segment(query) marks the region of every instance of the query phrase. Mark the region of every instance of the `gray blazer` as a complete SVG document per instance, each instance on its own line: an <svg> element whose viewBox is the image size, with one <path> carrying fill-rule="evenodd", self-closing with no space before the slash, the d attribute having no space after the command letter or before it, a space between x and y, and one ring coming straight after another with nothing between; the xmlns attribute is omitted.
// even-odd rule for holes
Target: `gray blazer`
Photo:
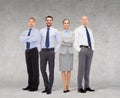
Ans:
<svg viewBox="0 0 120 98"><path fill-rule="evenodd" d="M64 35L64 31L61 31L60 33L61 41L61 45L60 49L59 54L66 54L67 52L67 51L71 54L73 54L73 47L74 37L74 33L71 31L69 31L69 37L66 39ZM64 40L64 41L63 42L63 40Z"/></svg>

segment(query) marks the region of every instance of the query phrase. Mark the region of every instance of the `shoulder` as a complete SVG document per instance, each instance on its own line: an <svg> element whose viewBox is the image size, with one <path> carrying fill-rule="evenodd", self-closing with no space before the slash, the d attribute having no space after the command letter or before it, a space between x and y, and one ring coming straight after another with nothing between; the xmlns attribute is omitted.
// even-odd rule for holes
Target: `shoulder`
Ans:
<svg viewBox="0 0 120 98"><path fill-rule="evenodd" d="M69 31L71 35L72 34L75 33L73 31Z"/></svg>
<svg viewBox="0 0 120 98"><path fill-rule="evenodd" d="M76 28L75 31L80 30L84 27L80 26Z"/></svg>
<svg viewBox="0 0 120 98"><path fill-rule="evenodd" d="M92 31L88 26L88 30L91 34L92 32Z"/></svg>
<svg viewBox="0 0 120 98"><path fill-rule="evenodd" d="M63 34L65 32L63 31L59 31L60 34Z"/></svg>
<svg viewBox="0 0 120 98"><path fill-rule="evenodd" d="M70 32L72 33L70 33L73 38L75 35L73 31Z"/></svg>
<svg viewBox="0 0 120 98"><path fill-rule="evenodd" d="M81 27L82 26L78 27L74 30L74 33L80 32L79 31L83 28Z"/></svg>
<svg viewBox="0 0 120 98"><path fill-rule="evenodd" d="M27 30L24 30L23 33L25 34L29 32L28 28Z"/></svg>
<svg viewBox="0 0 120 98"><path fill-rule="evenodd" d="M49 29L51 29L51 33L55 35L59 35L60 37L60 34L58 30L52 27Z"/></svg>
<svg viewBox="0 0 120 98"><path fill-rule="evenodd" d="M36 28L32 29L36 32L39 32L39 29Z"/></svg>
<svg viewBox="0 0 120 98"><path fill-rule="evenodd" d="M39 34L40 31L38 30L40 29L34 28L33 29L33 33L31 34Z"/></svg>
<svg viewBox="0 0 120 98"><path fill-rule="evenodd" d="M50 29L55 32L59 32L58 29L51 27Z"/></svg>
<svg viewBox="0 0 120 98"><path fill-rule="evenodd" d="M61 37L65 36L64 35L64 31L59 31Z"/></svg>
<svg viewBox="0 0 120 98"><path fill-rule="evenodd" d="M40 32L46 31L44 30L47 28L44 28L40 29Z"/></svg>

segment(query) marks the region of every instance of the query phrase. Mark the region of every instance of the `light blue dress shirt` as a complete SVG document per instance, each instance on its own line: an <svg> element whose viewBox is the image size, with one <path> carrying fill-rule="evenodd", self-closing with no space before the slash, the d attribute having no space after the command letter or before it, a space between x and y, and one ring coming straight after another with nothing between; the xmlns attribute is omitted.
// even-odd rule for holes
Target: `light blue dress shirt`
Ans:
<svg viewBox="0 0 120 98"><path fill-rule="evenodd" d="M69 31L66 30L64 31L65 39L69 38Z"/></svg>
<svg viewBox="0 0 120 98"><path fill-rule="evenodd" d="M60 35L57 29L55 29L51 27L50 26L49 35L49 48L55 48L55 52L59 51L60 45ZM46 48L45 44L46 40L47 27L44 28L40 30L41 36L41 42L40 40L41 44L41 48Z"/></svg>
<svg viewBox="0 0 120 98"><path fill-rule="evenodd" d="M28 49L31 49L37 47L39 50L40 44L40 39L41 39L40 35L40 31L38 29L34 28L32 28L30 35L29 37L28 35L29 29L24 31L20 36L20 41L25 43L25 50L26 48L26 42L30 42L30 48Z"/></svg>

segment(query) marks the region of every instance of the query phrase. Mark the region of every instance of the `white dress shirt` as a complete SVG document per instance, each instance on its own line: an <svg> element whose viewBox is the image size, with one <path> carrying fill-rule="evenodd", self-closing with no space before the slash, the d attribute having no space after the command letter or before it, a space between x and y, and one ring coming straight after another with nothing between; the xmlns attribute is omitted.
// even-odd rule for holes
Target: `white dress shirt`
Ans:
<svg viewBox="0 0 120 98"><path fill-rule="evenodd" d="M81 48L80 49L80 45L83 45L88 46L87 36L85 27L82 25L81 26L75 29L74 33L75 37L74 46L77 51L80 52ZM94 45L94 38L91 30L87 27L88 31L90 35L90 36L92 47L93 52L95 50Z"/></svg>
<svg viewBox="0 0 120 98"><path fill-rule="evenodd" d="M57 52L59 50L60 46L60 35L57 29L55 29L51 27L50 26L49 33L49 48L55 48L55 52ZM41 36L41 42L40 40L41 44L41 48L46 48L45 44L46 40L47 28L46 26L45 28L44 28L40 30Z"/></svg>

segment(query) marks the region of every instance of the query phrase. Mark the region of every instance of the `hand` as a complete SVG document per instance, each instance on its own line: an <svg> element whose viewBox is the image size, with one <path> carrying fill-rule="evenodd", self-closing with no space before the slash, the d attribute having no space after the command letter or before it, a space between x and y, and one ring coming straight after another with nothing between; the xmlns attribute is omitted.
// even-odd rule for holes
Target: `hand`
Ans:
<svg viewBox="0 0 120 98"><path fill-rule="evenodd" d="M61 41L64 42L64 39L62 37Z"/></svg>

